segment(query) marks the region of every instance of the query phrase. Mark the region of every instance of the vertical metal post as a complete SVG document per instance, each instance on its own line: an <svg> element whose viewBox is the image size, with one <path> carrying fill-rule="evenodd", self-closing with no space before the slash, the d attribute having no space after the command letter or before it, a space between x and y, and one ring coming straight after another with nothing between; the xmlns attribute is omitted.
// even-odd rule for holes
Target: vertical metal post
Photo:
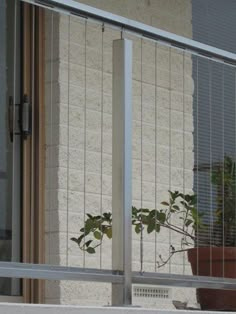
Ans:
<svg viewBox="0 0 236 314"><path fill-rule="evenodd" d="M113 101L112 114L113 118L112 131L112 205L113 225L112 248L112 270L124 271L124 280L123 284L112 284L112 305L128 305L132 304L131 274L132 268L132 228L131 223L132 191L132 41L125 39L113 40Z"/></svg>

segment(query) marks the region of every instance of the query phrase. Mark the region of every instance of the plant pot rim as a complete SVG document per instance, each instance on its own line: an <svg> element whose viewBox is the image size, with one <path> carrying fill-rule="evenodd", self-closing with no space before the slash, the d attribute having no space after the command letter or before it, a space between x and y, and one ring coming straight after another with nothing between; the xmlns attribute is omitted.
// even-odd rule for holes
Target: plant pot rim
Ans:
<svg viewBox="0 0 236 314"><path fill-rule="evenodd" d="M233 246L203 246L199 247L195 247L187 249L188 253L190 251L202 250L201 251L212 249L210 250L234 250L236 249L236 245L235 247Z"/></svg>
<svg viewBox="0 0 236 314"><path fill-rule="evenodd" d="M197 263L197 259L199 261L217 261L236 260L236 247L213 247L207 246L209 247L198 247L192 248L187 250L188 255L188 259L190 263Z"/></svg>

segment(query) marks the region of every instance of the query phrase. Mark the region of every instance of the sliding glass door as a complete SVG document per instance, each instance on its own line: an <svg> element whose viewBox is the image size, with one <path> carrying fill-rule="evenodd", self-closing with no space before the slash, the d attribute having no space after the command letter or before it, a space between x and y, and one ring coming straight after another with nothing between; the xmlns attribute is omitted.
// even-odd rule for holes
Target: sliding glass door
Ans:
<svg viewBox="0 0 236 314"><path fill-rule="evenodd" d="M20 213L21 209L20 189L21 167L21 154L20 150L21 144L20 127L19 118L20 108L18 104L20 104L20 50L20 5L17 1L11 0L1 0L0 3L0 261L11 261L15 262L20 261L21 251L21 217ZM16 279L0 278L0 295L21 295L20 280Z"/></svg>

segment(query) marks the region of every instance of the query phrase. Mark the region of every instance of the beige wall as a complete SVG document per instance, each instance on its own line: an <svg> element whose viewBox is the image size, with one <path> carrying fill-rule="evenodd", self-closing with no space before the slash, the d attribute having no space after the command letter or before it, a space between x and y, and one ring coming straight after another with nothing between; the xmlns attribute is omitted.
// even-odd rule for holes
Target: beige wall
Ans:
<svg viewBox="0 0 236 314"><path fill-rule="evenodd" d="M106 28L102 35L101 26L87 22L86 29L84 22L74 17L52 14L48 11L46 22L46 114L47 118L46 203L46 254L48 263L61 265L111 268L111 244L108 240L96 255L83 255L74 242L69 241L71 236L78 236L79 228L83 225L84 211L95 213L111 210L111 178L112 78L112 40L120 37L120 31ZM192 104L193 85L191 56L175 49L161 46L147 40L124 34L124 36L133 40L133 204L138 207L146 207L153 208L166 198L168 189L191 192L193 184L193 127ZM155 26L187 36L191 36L191 7L189 1L170 1L138 0L88 1L83 2ZM47 303L94 304L108 304L110 300L110 285L69 282L48 282L46 288ZM170 241L177 249L180 244L180 238L167 231L156 236L144 236L144 263L143 267L145 271L155 271L155 257L168 255ZM194 302L195 293L191 290L172 289L172 299L166 301L160 300L136 300L137 303L148 306L158 306L164 308L171 308L173 299ZM178 254L168 264L158 271L189 274L190 268L184 254ZM133 270L140 270L140 238L133 234ZM142 135L142 167L141 164L141 131ZM85 122L85 101L86 103L86 125ZM155 106L157 106L157 115L155 118Z"/></svg>

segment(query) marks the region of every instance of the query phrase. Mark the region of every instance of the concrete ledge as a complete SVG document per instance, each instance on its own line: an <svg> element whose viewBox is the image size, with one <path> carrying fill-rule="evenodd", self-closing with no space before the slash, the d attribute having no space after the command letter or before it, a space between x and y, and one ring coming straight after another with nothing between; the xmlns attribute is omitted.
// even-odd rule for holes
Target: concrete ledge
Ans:
<svg viewBox="0 0 236 314"><path fill-rule="evenodd" d="M16 314L14 313L21 314L104 314L102 313L109 314L132 314L137 313L142 314L140 313L155 314L185 314L187 313L200 314L204 313L201 311L193 311L171 310L165 310L151 309L137 308L105 307L92 307L86 306L88 307L57 305L42 305L22 304L0 303L0 313L9 314ZM218 312L203 312L211 314ZM231 314L230 312L223 312Z"/></svg>

